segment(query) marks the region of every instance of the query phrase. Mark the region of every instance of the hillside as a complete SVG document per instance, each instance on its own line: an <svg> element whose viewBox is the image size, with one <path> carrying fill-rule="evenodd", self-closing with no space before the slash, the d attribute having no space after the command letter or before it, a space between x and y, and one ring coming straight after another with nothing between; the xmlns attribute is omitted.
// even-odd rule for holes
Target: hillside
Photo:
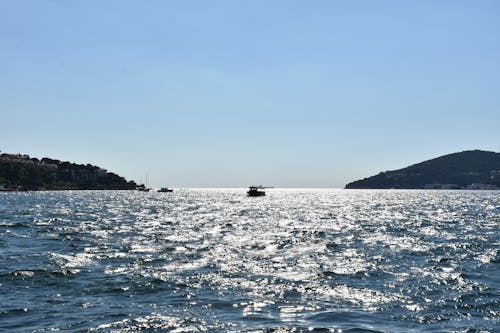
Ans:
<svg viewBox="0 0 500 333"><path fill-rule="evenodd" d="M120 189L127 190L135 189L136 185L133 181L127 182L125 178L101 168L90 164L83 165L46 158L38 159L26 155L0 154L0 190L70 190L74 189L79 190L111 190Z"/></svg>
<svg viewBox="0 0 500 333"><path fill-rule="evenodd" d="M476 150L472 150L446 155L426 161L401 169L392 171L382 172L377 175L350 183L346 185L346 189L387 189L391 188L402 189L500 189L500 153Z"/></svg>

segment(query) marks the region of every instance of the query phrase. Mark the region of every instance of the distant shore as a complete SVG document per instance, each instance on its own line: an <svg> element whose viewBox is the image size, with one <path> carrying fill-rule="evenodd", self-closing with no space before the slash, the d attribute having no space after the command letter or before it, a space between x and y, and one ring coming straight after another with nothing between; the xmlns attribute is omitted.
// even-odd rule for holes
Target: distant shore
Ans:
<svg viewBox="0 0 500 333"><path fill-rule="evenodd" d="M477 150L471 151L465 151L446 155L416 164L402 169L390 171L382 172L374 176L355 181L346 185L345 189L414 189L469 190L500 190L500 153Z"/></svg>
<svg viewBox="0 0 500 333"><path fill-rule="evenodd" d="M4 154L0 154L0 191L27 191L50 190L135 190L138 185L132 181L128 181L123 177L97 166L89 164L77 164L69 162L64 162L48 158L32 158L28 155L14 154Z"/></svg>

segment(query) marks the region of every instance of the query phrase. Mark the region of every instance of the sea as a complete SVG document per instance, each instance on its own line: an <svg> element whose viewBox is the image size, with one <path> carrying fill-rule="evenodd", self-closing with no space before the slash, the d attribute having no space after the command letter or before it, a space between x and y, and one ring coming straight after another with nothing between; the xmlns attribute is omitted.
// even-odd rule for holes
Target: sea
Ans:
<svg viewBox="0 0 500 333"><path fill-rule="evenodd" d="M268 189L265 197L246 197L246 189L177 189L171 193L124 191L53 191L0 193L0 332L412 332L500 332L500 191L288 189Z"/></svg>

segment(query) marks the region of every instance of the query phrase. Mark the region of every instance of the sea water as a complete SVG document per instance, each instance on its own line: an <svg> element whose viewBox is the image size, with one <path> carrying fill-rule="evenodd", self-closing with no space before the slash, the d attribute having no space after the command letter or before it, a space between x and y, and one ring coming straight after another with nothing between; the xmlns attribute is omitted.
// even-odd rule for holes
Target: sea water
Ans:
<svg viewBox="0 0 500 333"><path fill-rule="evenodd" d="M244 189L186 189L168 193L144 193L129 191L81 191L0 193L0 332L43 332L47 331L84 332L191 332L264 331L291 332L310 331L345 332L500 332L500 272L499 261L500 225L500 191L310 190L267 189L267 197L247 198Z"/></svg>

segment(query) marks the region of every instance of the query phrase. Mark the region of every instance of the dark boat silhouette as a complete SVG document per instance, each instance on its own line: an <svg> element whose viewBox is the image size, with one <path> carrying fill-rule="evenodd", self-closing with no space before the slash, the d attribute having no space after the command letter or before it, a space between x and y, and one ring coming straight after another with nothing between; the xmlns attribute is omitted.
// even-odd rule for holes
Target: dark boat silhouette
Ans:
<svg viewBox="0 0 500 333"><path fill-rule="evenodd" d="M165 193L168 192L173 192L173 189L168 189L170 188L162 187L164 188L160 188L160 189L156 191L159 192Z"/></svg>
<svg viewBox="0 0 500 333"><path fill-rule="evenodd" d="M136 187L137 192L138 191L143 192L148 192L151 190L144 185L142 184Z"/></svg>
<svg viewBox="0 0 500 333"><path fill-rule="evenodd" d="M247 190L247 194L250 198L251 197L265 196L265 191L259 191L259 189L263 189L265 187L259 186L250 186L248 192Z"/></svg>

